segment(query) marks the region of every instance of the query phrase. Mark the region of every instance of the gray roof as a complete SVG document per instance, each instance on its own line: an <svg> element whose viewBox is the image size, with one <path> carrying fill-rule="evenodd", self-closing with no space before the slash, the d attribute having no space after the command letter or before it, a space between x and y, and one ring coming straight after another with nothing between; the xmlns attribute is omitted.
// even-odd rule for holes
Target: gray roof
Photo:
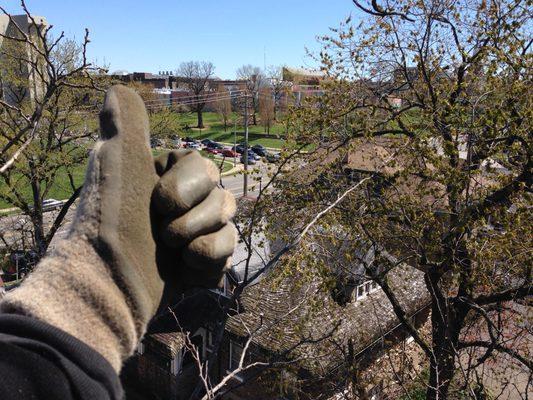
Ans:
<svg viewBox="0 0 533 400"><path fill-rule="evenodd" d="M303 340L317 340L317 343L299 345L286 356L302 359L301 364L311 371L334 367L342 358L341 350L351 341L357 354L400 324L388 299L381 289L375 290L363 298L350 301L344 306L337 304L324 288L323 283L317 276L307 276L297 272L276 276L273 270L259 284L247 287L242 296L242 304L243 312L228 319L226 329L235 335L245 338L254 332L253 343L269 352L278 354L286 352ZM407 264L401 264L388 273L389 283L404 309L411 315L424 308L429 303L429 295L425 287L422 273Z"/></svg>
<svg viewBox="0 0 533 400"><path fill-rule="evenodd" d="M241 282L243 281L246 275L246 268L248 263L248 271L247 280L258 271L262 269L270 259L270 246L263 233L260 232L252 235L251 246L251 256L249 262L247 263L249 253L249 249L243 241L239 240L233 255L232 266L233 271Z"/></svg>

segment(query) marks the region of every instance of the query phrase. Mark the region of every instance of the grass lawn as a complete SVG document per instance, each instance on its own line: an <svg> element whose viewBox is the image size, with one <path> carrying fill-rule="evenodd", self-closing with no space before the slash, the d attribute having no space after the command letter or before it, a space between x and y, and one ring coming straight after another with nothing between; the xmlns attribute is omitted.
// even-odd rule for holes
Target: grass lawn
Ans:
<svg viewBox="0 0 533 400"><path fill-rule="evenodd" d="M178 119L179 123L178 134L181 138L189 136L200 140L207 138L220 142L230 143L234 143L234 129L233 118L231 118L225 132L223 123L219 115L213 112L203 112L203 119L206 128L202 129L193 128L197 125L197 117L195 113L188 113L180 114ZM264 128L259 125L255 126L249 125L249 143L252 145L257 144L261 144L266 147L281 148L283 144L284 128L281 124L276 124L271 128L270 135L264 134ZM244 127L237 124L237 128L236 143L244 141Z"/></svg>
<svg viewBox="0 0 533 400"><path fill-rule="evenodd" d="M66 170L62 169L59 172L55 180L46 197L60 200L68 199L73 193ZM73 176L76 187L82 184L84 180L86 167L86 162L84 164L76 166L73 170ZM29 184L20 187L19 191L24 199L29 203L32 203L32 192ZM15 206L1 198L0 201L0 209L10 208ZM3 181L0 181L0 192L5 193L9 190Z"/></svg>
<svg viewBox="0 0 533 400"><path fill-rule="evenodd" d="M161 124L166 126L165 131L170 134L176 134L182 138L189 136L199 140L208 138L218 142L222 142L232 144L234 141L234 125L233 121L236 114L229 119L227 129L224 131L224 125L220 116L214 112L203 112L203 118L205 129L196 129L197 119L196 113L174 113L170 119L167 114L163 116L157 113L150 115L151 132L153 132L158 129L154 127ZM268 147L280 149L283 145L284 141L285 127L281 124L275 124L270 131L270 135L265 134L263 126L257 125L249 125L249 142L251 145L258 144ZM244 142L244 127L241 125L237 125L236 143ZM91 122L87 123L92 127L97 126L98 122L96 116L90 116ZM166 123L161 121L166 119Z"/></svg>
<svg viewBox="0 0 533 400"><path fill-rule="evenodd" d="M65 170L61 170L58 174L46 198L52 198L58 200L64 200L69 198L73 192L69 182L68 176ZM75 185L78 186L82 184L84 180L86 167L86 162L77 166L73 170L73 174ZM32 203L32 193L29 185L24 185L20 190L23 197L27 202ZM0 198L0 209L12 208L14 205ZM225 172L233 168L233 163L225 160L222 172ZM2 180L0 183L0 192L5 193L9 190ZM201 154L205 157L213 159L215 157L209 153L201 152ZM153 150L153 155L156 156L166 151L164 150ZM222 159L216 157L214 160L218 167Z"/></svg>

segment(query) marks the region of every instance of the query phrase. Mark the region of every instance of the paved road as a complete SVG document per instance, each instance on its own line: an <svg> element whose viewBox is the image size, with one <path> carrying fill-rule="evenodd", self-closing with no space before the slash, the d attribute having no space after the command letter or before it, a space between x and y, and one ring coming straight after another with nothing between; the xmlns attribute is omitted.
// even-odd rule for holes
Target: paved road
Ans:
<svg viewBox="0 0 533 400"><path fill-rule="evenodd" d="M243 195L243 180L244 178L242 174L237 174L239 175L233 176L222 177L222 183L225 189L230 191L235 197L239 197ZM260 185L259 180L249 177L248 184L248 195L258 196L259 191L259 187Z"/></svg>

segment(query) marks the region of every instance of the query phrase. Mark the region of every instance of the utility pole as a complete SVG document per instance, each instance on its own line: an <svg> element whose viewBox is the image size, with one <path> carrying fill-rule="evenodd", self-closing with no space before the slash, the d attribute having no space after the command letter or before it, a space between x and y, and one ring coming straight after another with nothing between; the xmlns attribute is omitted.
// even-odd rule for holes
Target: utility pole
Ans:
<svg viewBox="0 0 533 400"><path fill-rule="evenodd" d="M243 196L246 197L248 192L248 94L249 93L245 92L244 100L244 113L245 135L245 146L243 156L244 154L244 161L243 192Z"/></svg>
<svg viewBox="0 0 533 400"><path fill-rule="evenodd" d="M237 116L234 116L234 152L234 167L236 167L237 147L236 149L236 132L237 120Z"/></svg>

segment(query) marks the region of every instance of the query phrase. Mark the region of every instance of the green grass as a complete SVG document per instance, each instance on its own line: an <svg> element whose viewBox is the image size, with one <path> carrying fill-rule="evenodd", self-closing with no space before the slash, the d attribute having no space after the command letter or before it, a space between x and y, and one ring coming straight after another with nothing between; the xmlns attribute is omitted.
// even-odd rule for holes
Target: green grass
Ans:
<svg viewBox="0 0 533 400"><path fill-rule="evenodd" d="M55 180L46 197L58 200L68 199L72 195L73 191L70 184L67 172L65 169L61 169L58 173ZM78 186L82 184L84 180L86 167L86 163L73 168L72 172L75 185ZM26 202L33 203L32 198L32 193L30 185L26 181L24 185L19 187L19 191ZM14 207L15 206L4 199L0 199L0 209L2 209ZM3 181L0 181L0 192L5 193L9 190Z"/></svg>
<svg viewBox="0 0 533 400"><path fill-rule="evenodd" d="M225 131L223 122L220 116L214 112L203 112L203 118L205 129L194 128L197 126L197 118L196 113L185 113L173 114L171 119L168 114L153 114L150 116L151 132L163 130L168 135L175 134L182 138L189 136L201 140L207 138L217 141L231 144L234 143L234 130L235 126L233 122L237 115L235 114L231 117ZM270 131L270 135L267 135L261 125L249 125L249 142L251 145L258 144L268 147L279 149L283 146L284 142L285 128L282 124L274 124ZM244 142L244 127L238 124L236 128L237 132L236 139L237 143ZM87 124L93 127L97 126L98 122L96 116L88 117L91 121ZM161 121L167 119L165 123ZM164 128L160 127L164 124Z"/></svg>
<svg viewBox="0 0 533 400"><path fill-rule="evenodd" d="M65 169L59 170L59 172L49 192L46 197L58 200L63 200L67 199L72 195L73 191L70 185L69 179ZM82 184L84 180L87 163L86 162L73 168L72 172L76 187ZM20 187L19 191L24 199L29 203L33 203L32 198L32 192L29 184ZM202 151L201 154L205 157L212 159L213 158L218 167L222 161L219 157L214 159L213 155ZM0 209L12 208L14 205L0 198ZM233 168L233 163L226 160L223 166L222 172L225 172ZM3 181L0 180L0 192L5 193L9 190ZM166 151L167 150L153 150L153 155L156 156Z"/></svg>
<svg viewBox="0 0 533 400"><path fill-rule="evenodd" d="M233 116L230 120L225 131L223 122L218 114L211 112L203 112L204 129L193 128L197 125L197 118L195 113L191 113L181 114L178 120L180 125L177 133L181 138L189 136L200 140L207 138L220 142L230 143L234 143L234 131ZM265 134L263 126L257 125L249 125L249 142L251 145L260 144L266 147L279 148L283 146L284 127L280 124L276 124L271 128L270 135ZM236 143L244 142L244 127L237 125Z"/></svg>

